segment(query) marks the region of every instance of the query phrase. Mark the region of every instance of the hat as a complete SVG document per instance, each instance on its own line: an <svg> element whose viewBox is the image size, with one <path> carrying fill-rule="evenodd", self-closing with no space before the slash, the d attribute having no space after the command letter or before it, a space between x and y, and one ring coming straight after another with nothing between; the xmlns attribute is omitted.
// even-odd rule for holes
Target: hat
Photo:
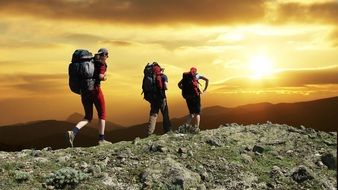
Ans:
<svg viewBox="0 0 338 190"><path fill-rule="evenodd" d="M101 48L99 49L97 54L108 54L108 50L105 48Z"/></svg>
<svg viewBox="0 0 338 190"><path fill-rule="evenodd" d="M197 72L197 68L193 67L190 69L190 71L192 74L196 74Z"/></svg>

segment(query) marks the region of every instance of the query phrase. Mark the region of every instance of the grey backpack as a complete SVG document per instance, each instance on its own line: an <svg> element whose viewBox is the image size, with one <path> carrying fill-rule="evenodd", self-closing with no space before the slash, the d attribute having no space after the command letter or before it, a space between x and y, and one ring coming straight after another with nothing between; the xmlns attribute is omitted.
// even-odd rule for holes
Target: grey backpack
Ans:
<svg viewBox="0 0 338 190"><path fill-rule="evenodd" d="M68 67L69 81L69 86L72 92L79 94L84 91L93 90L95 84L94 73L95 65L94 67L93 57L92 53L87 50L81 49L79 49L74 52L72 56L72 60Z"/></svg>

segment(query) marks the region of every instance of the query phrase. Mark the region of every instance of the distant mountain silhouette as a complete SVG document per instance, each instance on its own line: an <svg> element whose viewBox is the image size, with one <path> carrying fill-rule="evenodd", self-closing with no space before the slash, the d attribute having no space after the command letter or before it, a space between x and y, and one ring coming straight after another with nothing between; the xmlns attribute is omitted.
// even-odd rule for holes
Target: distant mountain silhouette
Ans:
<svg viewBox="0 0 338 190"><path fill-rule="evenodd" d="M265 103L250 104L233 108L229 108L218 106L208 107L203 109L201 115L201 120L200 129L213 129L223 124L230 123L236 123L246 125L250 124L265 123L269 121L273 123L285 124L300 127L301 125L318 130L325 131L337 131L338 117L338 97L331 97L333 98L328 98L305 102L291 103L281 103L277 104ZM112 133L108 133L107 136L114 142L125 140L131 140L137 137L145 137L147 132L147 123L136 125L121 130L117 130ZM180 118L175 118L171 120L172 126L176 129L186 121L186 117L182 117ZM159 134L163 134L162 123L157 123L155 133Z"/></svg>
<svg viewBox="0 0 338 190"><path fill-rule="evenodd" d="M65 120L68 122L70 122L75 124L80 121L84 118L84 115L83 115L79 113L73 113ZM115 123L109 122L111 121L106 121L106 131L112 131L117 129L121 129L126 128L123 126ZM97 127L99 120L97 119L93 119L89 125L89 127L91 127L97 129Z"/></svg>
<svg viewBox="0 0 338 190"><path fill-rule="evenodd" d="M227 108L219 106L209 107L202 110L201 129L210 129L217 128L219 125L228 123L249 124L265 123L270 120L273 123L285 124L293 126L299 126L301 125L318 130L327 131L337 131L338 115L338 97L333 97L313 101L294 103L284 103L276 104L264 103L252 104L231 108ZM74 127L75 123L82 119L83 115L75 113L67 117L66 121L57 121L53 120L39 121L0 127L0 150L13 151L30 148L40 149L46 147L51 147L54 149L64 148L68 146L65 137L65 131L70 130ZM147 133L147 123L126 127L116 124L107 121L106 139L110 141L115 142L126 140L132 140L137 137L145 137ZM75 141L75 146L92 146L97 144L98 135L97 124L98 120L93 120L91 126L83 128L80 132ZM175 118L171 120L174 131L187 120L184 116L180 118ZM163 133L161 122L156 125L155 133L159 134Z"/></svg>

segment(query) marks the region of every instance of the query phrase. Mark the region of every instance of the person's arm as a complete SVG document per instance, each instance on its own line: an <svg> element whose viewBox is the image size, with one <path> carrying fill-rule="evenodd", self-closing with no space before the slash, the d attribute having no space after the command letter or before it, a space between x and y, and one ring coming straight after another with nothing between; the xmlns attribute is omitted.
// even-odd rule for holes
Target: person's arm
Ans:
<svg viewBox="0 0 338 190"><path fill-rule="evenodd" d="M205 87L203 91L204 93L206 91L208 87L209 81L206 77L202 76L201 75L199 79L206 81L205 82Z"/></svg>
<svg viewBox="0 0 338 190"><path fill-rule="evenodd" d="M106 66L107 65L103 64L100 66L100 70L99 79L102 81L106 81L107 80L106 73Z"/></svg>
<svg viewBox="0 0 338 190"><path fill-rule="evenodd" d="M182 80L178 83L178 86L181 90L183 87Z"/></svg>
<svg viewBox="0 0 338 190"><path fill-rule="evenodd" d="M168 82L164 82L164 90L168 90Z"/></svg>
<svg viewBox="0 0 338 190"><path fill-rule="evenodd" d="M106 73L102 74L100 74L99 77L101 81L106 81L107 80Z"/></svg>
<svg viewBox="0 0 338 190"><path fill-rule="evenodd" d="M164 90L168 90L168 77L164 74L163 73L164 86Z"/></svg>

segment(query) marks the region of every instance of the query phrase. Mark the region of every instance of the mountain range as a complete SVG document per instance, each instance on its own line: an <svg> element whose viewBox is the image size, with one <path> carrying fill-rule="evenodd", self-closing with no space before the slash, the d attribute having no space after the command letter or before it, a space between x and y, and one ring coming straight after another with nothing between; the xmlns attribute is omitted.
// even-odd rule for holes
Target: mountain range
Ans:
<svg viewBox="0 0 338 190"><path fill-rule="evenodd" d="M338 96L329 98L322 99L304 102L271 104L272 103L262 103L252 104L230 108L218 106L208 107L203 109L201 115L201 123L200 128L203 130L216 128L222 124L235 123L246 125L251 124L265 123L269 121L273 123L285 124L298 127L303 126L321 131L337 131L338 121ZM74 113L63 121L49 120L37 121L0 127L0 151L15 151L32 148L37 149L41 149L45 147L50 147L54 149L64 148L68 146L65 136L65 132L72 129L76 123L84 117L78 113ZM132 140L138 137L142 138L146 137L147 129L147 123L140 124L126 127L107 121L106 126L106 139L113 142ZM93 120L91 125L82 129L76 138L75 142L75 146L81 146L86 147L96 145L98 136L96 125L99 120ZM170 119L174 130L185 122L185 117ZM159 122L154 133L159 134L163 133L161 121Z"/></svg>

